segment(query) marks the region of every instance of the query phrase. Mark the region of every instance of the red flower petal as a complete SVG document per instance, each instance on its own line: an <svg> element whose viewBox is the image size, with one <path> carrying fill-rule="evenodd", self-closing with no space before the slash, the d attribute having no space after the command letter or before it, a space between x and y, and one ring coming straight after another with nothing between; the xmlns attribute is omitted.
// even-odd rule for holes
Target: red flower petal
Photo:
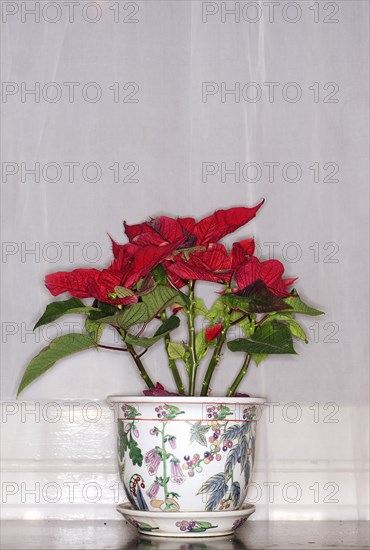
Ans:
<svg viewBox="0 0 370 550"><path fill-rule="evenodd" d="M221 333L223 325L221 323L217 323L211 327L208 327L206 330L205 335L207 342L211 342L213 340Z"/></svg>
<svg viewBox="0 0 370 550"><path fill-rule="evenodd" d="M76 269L70 272L57 272L50 274L45 277L45 284L50 293L54 296L67 292L72 296L78 298L88 298L92 296L88 290L88 285L90 281L95 279L99 276L100 271L96 269Z"/></svg>
<svg viewBox="0 0 370 550"><path fill-rule="evenodd" d="M253 257L248 261L247 261L237 268L234 274L234 279L239 289L243 289L251 284L260 277L260 263L257 257Z"/></svg>
<svg viewBox="0 0 370 550"><path fill-rule="evenodd" d="M165 216L161 216L151 220L148 225L158 233L162 238L164 240L170 243L174 243L178 240L180 245L182 241L186 239L188 232L184 228L179 221L169 217Z"/></svg>
<svg viewBox="0 0 370 550"><path fill-rule="evenodd" d="M236 269L234 273L234 279L240 291L259 279L261 279L268 287L271 291L277 295L286 296L289 294L285 289L296 279L282 279L284 268L283 264L277 260L268 260L264 262L260 262L256 256L247 261Z"/></svg>
<svg viewBox="0 0 370 550"><path fill-rule="evenodd" d="M170 276L174 276L178 280L200 280L214 282L222 282L221 276L216 275L209 269L207 269L201 266L197 266L193 263L187 262L184 260L180 260L171 264L167 267L167 271Z"/></svg>
<svg viewBox="0 0 370 550"><path fill-rule="evenodd" d="M222 282L230 280L231 275L230 266L230 259L223 244L211 243L206 250L198 250L192 253L187 261L180 253L174 258L174 263L168 265L167 270L170 274L173 274L181 279L190 280L201 280L215 282Z"/></svg>
<svg viewBox="0 0 370 550"><path fill-rule="evenodd" d="M180 394L176 393L166 391L160 382L156 382L156 387L143 390L143 394L147 396L177 396Z"/></svg>
<svg viewBox="0 0 370 550"><path fill-rule="evenodd" d="M160 246L169 243L177 242L179 246L189 238L189 233L186 226L193 227L195 222L191 222L191 218L184 218L182 223L179 219L174 219L167 216L161 216L144 223L130 226L124 221L125 231L130 241L141 246L152 245L156 245Z"/></svg>
<svg viewBox="0 0 370 550"><path fill-rule="evenodd" d="M137 236L148 232L155 233L155 231L145 222L140 224L128 225L125 221L124 224L125 232L130 242L132 242Z"/></svg>
<svg viewBox="0 0 370 550"><path fill-rule="evenodd" d="M232 269L236 269L241 263L245 262L248 257L253 255L255 247L254 239L251 238L233 243L231 255L231 265Z"/></svg>
<svg viewBox="0 0 370 550"><path fill-rule="evenodd" d="M194 218L187 217L189 218L179 218L177 219L178 221L185 230L190 234L192 233L195 225L195 221Z"/></svg>
<svg viewBox="0 0 370 550"><path fill-rule="evenodd" d="M264 202L264 199L255 207L250 208L240 207L232 208L225 210L218 210L213 214L203 219L196 224L192 233L197 237L197 244L208 244L212 242L216 242L226 235L233 232L254 218L257 212Z"/></svg>
<svg viewBox="0 0 370 550"><path fill-rule="evenodd" d="M177 242L172 244L161 246L157 246L151 245L139 248L137 252L133 257L128 270L124 275L123 273L122 285L130 288L140 280L144 276L160 263L164 261L176 248L178 243Z"/></svg>
<svg viewBox="0 0 370 550"><path fill-rule="evenodd" d="M87 288L91 296L100 301L108 303L112 305L119 305L117 304L127 305L138 301L138 296L130 296L113 300L109 298L109 294L113 293L116 286L120 286L121 280L121 273L108 269L104 269L97 278L89 280Z"/></svg>

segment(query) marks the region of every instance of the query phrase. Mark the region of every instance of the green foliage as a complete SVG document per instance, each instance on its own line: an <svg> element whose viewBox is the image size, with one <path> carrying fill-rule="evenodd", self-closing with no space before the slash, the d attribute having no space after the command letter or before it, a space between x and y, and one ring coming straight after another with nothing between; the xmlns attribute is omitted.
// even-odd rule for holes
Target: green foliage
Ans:
<svg viewBox="0 0 370 550"><path fill-rule="evenodd" d="M61 336L55 339L35 357L30 362L25 371L18 389L17 396L33 381L44 373L54 365L58 360L78 352L96 347L96 342L88 336L83 334L76 334L73 333Z"/></svg>
<svg viewBox="0 0 370 550"><path fill-rule="evenodd" d="M160 327L157 330L154 335L154 337L163 336L170 332L171 331L179 327L180 323L180 322L179 318L174 315L172 315L162 323Z"/></svg>
<svg viewBox="0 0 370 550"><path fill-rule="evenodd" d="M291 317L291 313L279 313L271 316L271 319L274 319L278 321L282 321L288 324L290 330L292 335L302 340L306 343L308 343L308 340L304 331L302 327Z"/></svg>
<svg viewBox="0 0 370 550"><path fill-rule="evenodd" d="M291 292L295 295L287 297L283 300L289 307L291 313L299 313L308 315L313 316L321 315L324 313L321 311L316 309L309 306L302 301L295 290Z"/></svg>
<svg viewBox="0 0 370 550"><path fill-rule="evenodd" d="M34 326L34 330L39 327L52 322L64 315L73 314L82 314L87 315L93 311L98 311L97 309L86 305L80 300L76 298L72 298L64 301L58 301L48 304L43 314Z"/></svg>
<svg viewBox="0 0 370 550"><path fill-rule="evenodd" d="M107 324L117 324L125 330L136 324L144 323L149 320L146 304L139 302L133 304L126 306L120 313L106 317L100 318L100 321Z"/></svg>
<svg viewBox="0 0 370 550"><path fill-rule="evenodd" d="M289 329L284 323L272 320L274 321L264 323L250 338L243 338L230 341L227 345L231 351L242 351L251 354L295 354L291 333Z"/></svg>
<svg viewBox="0 0 370 550"><path fill-rule="evenodd" d="M156 332L153 337L141 337L126 333L126 334L123 340L129 344L139 346L145 348L149 348L154 344L161 339L172 330L179 326L179 320L176 316L172 316L163 323Z"/></svg>
<svg viewBox="0 0 370 550"><path fill-rule="evenodd" d="M225 316L226 307L221 298L218 298L213 304L206 316L209 321L210 321L212 325L217 323L218 322L223 320Z"/></svg>
<svg viewBox="0 0 370 550"><path fill-rule="evenodd" d="M184 360L186 356L187 352L184 346L180 343L169 342L167 349L169 358L175 360L179 359Z"/></svg>
<svg viewBox="0 0 370 550"><path fill-rule="evenodd" d="M207 317L208 313L208 310L204 303L203 299L198 297L196 297L194 302L194 306L193 308L195 316L202 315L200 316Z"/></svg>
<svg viewBox="0 0 370 550"><path fill-rule="evenodd" d="M208 350L208 343L205 336L205 331L201 331L196 335L195 342L195 350L198 363L206 354Z"/></svg>
<svg viewBox="0 0 370 550"><path fill-rule="evenodd" d="M117 295L118 298L124 298L133 296L136 294L130 289L125 287L117 286L114 289L114 291Z"/></svg>
<svg viewBox="0 0 370 550"><path fill-rule="evenodd" d="M262 280L259 279L237 294L228 293L223 295L221 300L231 308L251 313L263 313L272 312L289 309L287 302L283 300L270 291L267 286Z"/></svg>
<svg viewBox="0 0 370 550"><path fill-rule="evenodd" d="M182 306L186 305L186 301L183 294L176 290L171 287L163 285L157 285L154 290L147 294L142 297L142 302L146 305L148 313L148 320L154 317L162 311L169 306L173 304L177 304Z"/></svg>
<svg viewBox="0 0 370 550"><path fill-rule="evenodd" d="M251 354L254 361L257 367L258 366L262 361L268 357L268 354L259 354L253 353L255 354Z"/></svg>
<svg viewBox="0 0 370 550"><path fill-rule="evenodd" d="M104 325L104 324L97 321L92 320L88 317L85 321L85 329L89 337L91 338L97 343L99 342L103 331Z"/></svg>

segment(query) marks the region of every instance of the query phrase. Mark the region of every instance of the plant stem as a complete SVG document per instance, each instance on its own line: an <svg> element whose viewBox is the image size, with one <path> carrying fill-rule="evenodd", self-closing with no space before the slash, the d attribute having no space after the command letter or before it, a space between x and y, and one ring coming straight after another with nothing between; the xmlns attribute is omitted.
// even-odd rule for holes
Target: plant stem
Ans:
<svg viewBox="0 0 370 550"><path fill-rule="evenodd" d="M189 288L189 298L190 302L188 312L188 324L189 340L190 362L189 385L189 396L195 395L196 372L197 368L197 364L195 346L195 334L194 317L195 319L194 310L194 291L195 281L192 280L188 282Z"/></svg>
<svg viewBox="0 0 370 550"><path fill-rule="evenodd" d="M119 351L127 352L128 350L124 348L119 348L111 346L101 344L97 344L98 347L101 348L108 349L112 350Z"/></svg>
<svg viewBox="0 0 370 550"><path fill-rule="evenodd" d="M228 330L230 326L230 308L225 308L222 330L217 343L215 349L208 366L204 379L201 390L201 396L207 396L209 391L209 386L214 372L219 362L221 355L222 348L225 342L227 335ZM226 286L226 292L231 292L228 283Z"/></svg>
<svg viewBox="0 0 370 550"><path fill-rule="evenodd" d="M201 390L201 396L207 396L209 389L209 385L215 369L218 364L221 354L222 348L226 339L228 327L223 327L222 331L220 335L213 354L209 363L204 379Z"/></svg>
<svg viewBox="0 0 370 550"><path fill-rule="evenodd" d="M141 376L146 383L149 389L155 387L155 385L151 379L149 375L145 369L143 364L140 359L139 355L135 352L134 347L130 344L126 343L127 349L127 350L130 354L135 362Z"/></svg>
<svg viewBox="0 0 370 550"><path fill-rule="evenodd" d="M244 377L246 375L250 362L252 358L251 355L247 354L244 361L242 366L238 374L226 393L226 397L229 397L233 395Z"/></svg>
<svg viewBox="0 0 370 550"><path fill-rule="evenodd" d="M175 360L169 357L168 347L171 341L169 333L164 336L165 347L168 358L169 366L176 384L178 391L181 395L185 395L185 389L179 372ZM165 311L164 310L161 314L162 321L164 322L168 319Z"/></svg>

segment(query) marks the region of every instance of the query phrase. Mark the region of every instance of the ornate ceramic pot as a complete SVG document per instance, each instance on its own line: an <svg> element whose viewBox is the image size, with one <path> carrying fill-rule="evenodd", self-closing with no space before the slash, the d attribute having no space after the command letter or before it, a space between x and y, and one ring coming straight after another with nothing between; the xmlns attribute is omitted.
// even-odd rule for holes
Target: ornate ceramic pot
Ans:
<svg viewBox="0 0 370 550"><path fill-rule="evenodd" d="M255 454L256 424L261 415L261 407L265 400L261 398L217 398L171 396L155 397L134 397L115 395L107 398L114 406L118 429L118 448L120 472L126 495L134 509L155 512L217 511L236 510L242 506L253 469Z"/></svg>

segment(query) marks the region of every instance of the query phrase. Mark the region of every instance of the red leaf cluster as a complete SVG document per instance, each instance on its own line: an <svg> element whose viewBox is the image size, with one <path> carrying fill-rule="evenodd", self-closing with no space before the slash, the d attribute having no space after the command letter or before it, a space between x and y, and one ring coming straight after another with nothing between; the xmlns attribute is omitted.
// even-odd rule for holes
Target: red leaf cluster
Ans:
<svg viewBox="0 0 370 550"><path fill-rule="evenodd" d="M123 245L118 244L112 239L113 262L104 270L80 268L69 272L57 272L47 276L45 281L47 289L55 296L67 291L72 297L85 298L92 298L115 305L126 305L138 300L137 283L144 278L158 265L162 265L166 272L169 284L177 288L185 286L189 280L199 280L225 284L234 281L239 291L258 279L262 279L273 292L283 296L288 294L286 289L295 279L282 279L284 269L281 263L275 260L261 262L253 255L255 247L253 239L242 240L234 243L230 254L219 240L241 227L253 219L263 202L252 208L240 207L217 211L197 222L194 218L173 218L162 216L134 225L123 224L129 242ZM118 286L132 290L133 295L119 299L113 290ZM217 335L213 326L213 332L207 334L207 339L213 340Z"/></svg>

